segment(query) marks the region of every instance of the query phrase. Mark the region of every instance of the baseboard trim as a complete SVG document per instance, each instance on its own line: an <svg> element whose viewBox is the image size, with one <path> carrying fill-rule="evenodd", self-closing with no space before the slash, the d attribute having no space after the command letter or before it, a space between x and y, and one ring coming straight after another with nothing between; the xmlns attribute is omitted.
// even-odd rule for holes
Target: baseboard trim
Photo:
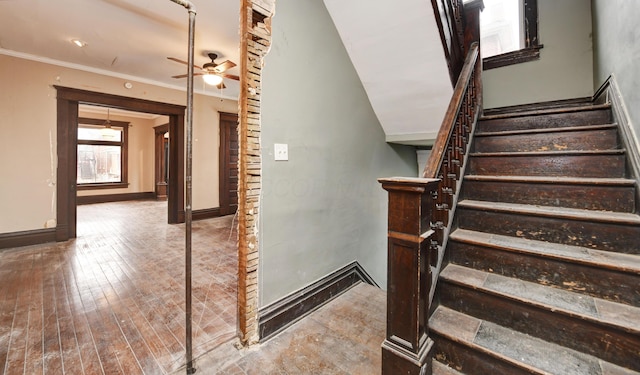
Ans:
<svg viewBox="0 0 640 375"><path fill-rule="evenodd" d="M43 229L6 233L0 234L0 249L4 249L18 247L34 245L56 241L56 228L46 228L48 229Z"/></svg>
<svg viewBox="0 0 640 375"><path fill-rule="evenodd" d="M378 287L374 280L361 266L358 262L354 261L350 264L295 292L269 305L258 310L258 325L260 341L266 341L291 325L343 293L359 282L364 282Z"/></svg>
<svg viewBox="0 0 640 375"><path fill-rule="evenodd" d="M219 207L214 208L203 209L193 210L192 213L192 220L200 220L218 217L221 216L221 212Z"/></svg>
<svg viewBox="0 0 640 375"><path fill-rule="evenodd" d="M77 196L77 205L82 205L99 203L116 202L124 201L141 200L155 199L155 192L138 192L136 193L108 194L103 195L85 196Z"/></svg>
<svg viewBox="0 0 640 375"><path fill-rule="evenodd" d="M636 182L637 187L640 187L640 147L639 140L632 127L631 120L625 105L616 77L612 73L594 95L593 102L601 102L610 103L614 120L618 124L620 131L621 139L626 150L629 163L629 169ZM640 188L636 188L636 210L640 210Z"/></svg>

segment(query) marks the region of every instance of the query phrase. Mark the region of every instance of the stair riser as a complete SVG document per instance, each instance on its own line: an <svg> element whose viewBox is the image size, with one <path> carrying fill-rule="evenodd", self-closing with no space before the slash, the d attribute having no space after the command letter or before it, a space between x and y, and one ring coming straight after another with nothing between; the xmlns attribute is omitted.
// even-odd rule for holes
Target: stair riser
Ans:
<svg viewBox="0 0 640 375"><path fill-rule="evenodd" d="M581 352L596 356L610 362L625 367L640 371L640 337L591 322L574 318L570 316L542 309L526 304L450 283L441 281L442 285L441 294L441 304L457 311L513 329Z"/></svg>
<svg viewBox="0 0 640 375"><path fill-rule="evenodd" d="M518 175L531 176L556 176L579 177L612 178L620 178L625 177L625 155L540 155L512 156L471 156L468 174L514 176Z"/></svg>
<svg viewBox="0 0 640 375"><path fill-rule="evenodd" d="M478 122L478 131L482 132L489 131L500 131L549 128L568 127L587 125L597 125L608 124L612 122L611 113L609 109L597 109L599 110L568 113L551 114L547 115L528 116L500 119L482 120Z"/></svg>
<svg viewBox="0 0 640 375"><path fill-rule="evenodd" d="M510 375L524 375L539 374L536 372L532 372L509 364L491 356L467 346L453 341L432 331L431 335L434 339L435 343L434 358L439 361L448 365L466 374L483 375L509 374Z"/></svg>
<svg viewBox="0 0 640 375"><path fill-rule="evenodd" d="M471 244L463 243L451 240L446 248L450 262L467 267L545 285L552 285L558 288L585 294L615 302L619 302L640 307L640 289L637 285L638 281L637 275L558 260L552 258L508 251Z"/></svg>
<svg viewBox="0 0 640 375"><path fill-rule="evenodd" d="M635 205L635 188L630 186L581 185L559 184L548 184L484 181L465 180L463 186L463 196L467 199L548 206L595 210L602 210L633 213Z"/></svg>
<svg viewBox="0 0 640 375"><path fill-rule="evenodd" d="M530 239L585 247L595 249L624 253L639 254L638 241L640 237L640 227L636 226L575 220L560 218L533 216L524 214L484 211L477 210L464 207L458 207L458 224L460 228Z"/></svg>
<svg viewBox="0 0 640 375"><path fill-rule="evenodd" d="M617 128L595 130L545 133L486 136L476 136L474 144L474 152L517 152L583 150L609 150L618 148Z"/></svg>

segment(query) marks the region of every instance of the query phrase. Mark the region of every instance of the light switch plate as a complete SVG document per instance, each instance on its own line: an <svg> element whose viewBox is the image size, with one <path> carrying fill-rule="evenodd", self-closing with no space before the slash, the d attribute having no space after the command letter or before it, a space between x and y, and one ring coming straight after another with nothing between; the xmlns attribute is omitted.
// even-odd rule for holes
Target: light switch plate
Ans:
<svg viewBox="0 0 640 375"><path fill-rule="evenodd" d="M274 159L277 161L287 161L288 159L288 145L286 144L274 144Z"/></svg>

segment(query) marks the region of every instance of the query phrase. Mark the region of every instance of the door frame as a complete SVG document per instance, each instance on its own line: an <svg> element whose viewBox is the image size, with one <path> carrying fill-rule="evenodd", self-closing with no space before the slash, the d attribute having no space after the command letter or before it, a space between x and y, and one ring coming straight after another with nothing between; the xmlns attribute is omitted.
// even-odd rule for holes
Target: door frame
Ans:
<svg viewBox="0 0 640 375"><path fill-rule="evenodd" d="M231 113L221 112L219 120L220 134L219 159L219 207L221 216L232 214L236 212L238 206L237 201L233 206L229 200L229 194L231 186L231 181L229 180L230 172L229 164L231 163L232 156L230 152L230 139L229 134L231 123L235 124L235 130L237 133L238 125L238 113ZM236 170L238 170L238 159L239 147L236 156ZM238 181L236 178L236 190L237 192Z"/></svg>
<svg viewBox="0 0 640 375"><path fill-rule="evenodd" d="M159 184L162 183L167 183L167 176L169 174L165 172L167 160L166 159L166 154L168 154L168 150L166 151L165 139L164 135L169 131L169 123L154 127L154 193L157 200L161 199L163 200L167 200L166 192L168 191L167 186L162 189L164 194L159 196L160 191ZM168 138L169 146L170 148L170 138ZM164 180L160 179L165 176Z"/></svg>
<svg viewBox="0 0 640 375"><path fill-rule="evenodd" d="M184 128L185 106L101 93L53 85L57 92L57 185L56 189L57 199L56 215L57 220L56 233L56 241L65 241L76 236L77 212L77 193L76 184L77 150L78 105L84 104L114 108L138 112L164 115L169 117L169 129L170 139L175 140L170 143L169 173L171 177L169 183L168 210L168 220L170 224L184 222Z"/></svg>

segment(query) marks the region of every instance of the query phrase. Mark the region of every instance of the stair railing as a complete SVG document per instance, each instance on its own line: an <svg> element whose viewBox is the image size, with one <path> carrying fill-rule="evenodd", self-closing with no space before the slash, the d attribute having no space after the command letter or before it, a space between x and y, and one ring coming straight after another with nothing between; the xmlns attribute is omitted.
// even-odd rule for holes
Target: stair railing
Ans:
<svg viewBox="0 0 640 375"><path fill-rule="evenodd" d="M481 99L481 84L480 79L481 69L478 42L472 44L454 91L453 96L423 172L423 178L438 179L438 185L434 195L434 202L431 213L431 227L435 232L435 239L431 247L440 250L432 254L431 265L439 271L453 217L453 209L457 201L463 169L468 153L472 131L480 113ZM430 295L432 300L435 284L430 290Z"/></svg>
<svg viewBox="0 0 640 375"><path fill-rule="evenodd" d="M463 66L465 57L464 52L464 6L462 0L431 0L437 26L439 30L445 56L448 64L452 86L456 83Z"/></svg>
<svg viewBox="0 0 640 375"><path fill-rule="evenodd" d="M388 213L387 320L386 337L382 345L382 375L399 374L430 375L433 352L433 341L429 336L428 318L435 289L435 281L439 273L459 191L463 168L467 158L472 133L481 110L482 95L481 78L481 60L479 56L479 12L482 8L482 1L475 0L472 14L465 5L466 24L472 26L473 30L464 29L464 38L466 57L456 83L452 98L421 178L387 178L378 180L389 195Z"/></svg>

